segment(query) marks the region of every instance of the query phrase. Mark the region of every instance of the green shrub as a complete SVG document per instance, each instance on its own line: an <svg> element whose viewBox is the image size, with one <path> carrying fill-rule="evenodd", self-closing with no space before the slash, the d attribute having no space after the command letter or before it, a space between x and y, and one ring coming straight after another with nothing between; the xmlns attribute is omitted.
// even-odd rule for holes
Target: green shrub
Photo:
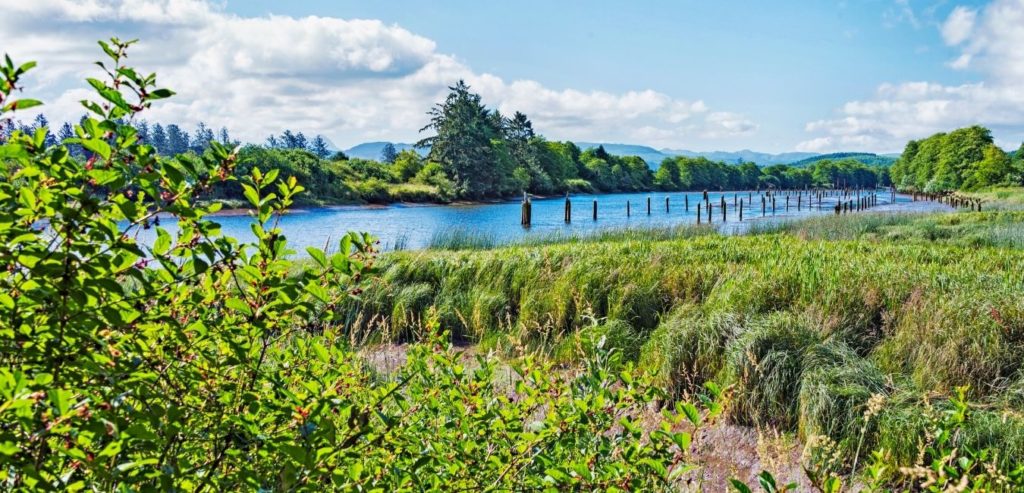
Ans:
<svg viewBox="0 0 1024 493"><path fill-rule="evenodd" d="M45 128L28 135L18 131L0 146L0 361L0 485L15 491L269 491L552 490L665 489L688 468L683 460L691 437L677 430L685 418L696 424L701 413L668 414L648 431L638 419L662 393L614 354L599 353L576 373L566 374L529 358L517 364L511 388L497 386L497 362L480 356L474 363L448 345L433 323L421 334L427 343L412 345L395 375L378 373L349 349L352 301L375 272L376 255L370 235L346 234L333 255L309 248L310 260L297 266L276 221L302 189L296 180L254 168L239 184L255 213L253 244L222 237L202 194L215 180L231 179L237 155L215 142L201 160L159 159L126 122L172 92L155 87L155 79L122 64L129 44L115 39L102 45L109 80L90 80L102 101L84 103L91 115L75 128L76 137L54 147L45 147ZM365 304L402 318L403 330L427 307L445 269L435 265L420 274L418 284L380 286L398 290L397 300L377 293ZM7 99L30 64L17 67L8 59L0 67L0 112L33 106L35 101ZM442 290L439 314L466 306L464 300ZM70 159L66 144L82 145L91 155L85 163ZM482 291L475 297L481 311L496 307L500 299ZM175 234L158 225L164 215L177 219ZM135 241L140 231L154 230L152 245Z"/></svg>

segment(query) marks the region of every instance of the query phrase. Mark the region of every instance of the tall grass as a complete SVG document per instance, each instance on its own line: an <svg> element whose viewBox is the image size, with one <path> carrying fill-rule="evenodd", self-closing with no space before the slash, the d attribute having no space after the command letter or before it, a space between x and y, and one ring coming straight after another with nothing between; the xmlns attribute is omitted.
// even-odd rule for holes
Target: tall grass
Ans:
<svg viewBox="0 0 1024 493"><path fill-rule="evenodd" d="M1024 290L1024 249L1003 231L1024 225L1024 212L965 213L903 216L852 215L833 219L817 219L781 226L773 233L726 237L691 228L667 231L662 234L628 231L494 248L472 238L440 242L446 249L389 253L379 260L381 274L358 300L348 300L353 340L408 340L418 338L427 320L436 319L456 337L513 354L540 351L567 362L587 353L602 341L657 374L666 389L678 396L692 392L709 379L734 388L731 417L739 422L773 426L803 435L828 435L848 451L859 442L899 448L893 453L908 460L916 457L915 442L902 442L899 426L914 427L921 396L942 396L958 385L971 385L973 396L992 412L1024 413ZM874 393L889 396L889 407L861 438L865 401ZM978 430L976 438L1015 449L1021 430ZM968 231L984 241L964 241Z"/></svg>

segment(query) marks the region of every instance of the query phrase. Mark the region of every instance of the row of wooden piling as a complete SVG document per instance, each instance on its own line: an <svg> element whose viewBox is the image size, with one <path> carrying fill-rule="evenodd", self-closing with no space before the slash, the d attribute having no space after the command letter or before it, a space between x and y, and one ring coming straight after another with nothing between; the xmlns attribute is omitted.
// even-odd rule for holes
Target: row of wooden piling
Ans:
<svg viewBox="0 0 1024 493"><path fill-rule="evenodd" d="M932 201L942 203L955 208L966 208L972 211L981 211L983 201L977 198L964 196L956 193L934 193L911 191L912 201Z"/></svg>
<svg viewBox="0 0 1024 493"><path fill-rule="evenodd" d="M816 200L819 211L823 208L823 202L826 197L836 197L835 213L860 211L878 204L878 192L852 188L850 189L814 189L771 191L758 192L761 203L761 217L767 216L769 209L773 215L777 212L779 201L784 200L784 207L787 212L794 206L800 212L804 207L813 208ZM723 223L728 221L728 205L726 195L721 195L719 204L712 204L709 198L709 193L705 189L703 199L697 203L697 223L701 224L705 217L708 223L712 222L713 208L717 207L721 213ZM738 220L743 220L745 210L753 209L753 191L748 191L745 201L738 192L733 194L732 207L737 210ZM532 222L532 203L528 195L524 194L522 205L521 225L528 227ZM564 222L567 224L572 222L572 201L567 193L564 208ZM595 198L592 204L592 220L598 220L598 204ZM646 215L652 214L652 198L646 197ZM685 212L690 212L689 195L684 195L683 207ZM665 196L665 213L671 213L671 198ZM632 216L632 204L626 201L626 217ZM895 203L895 189L890 200Z"/></svg>

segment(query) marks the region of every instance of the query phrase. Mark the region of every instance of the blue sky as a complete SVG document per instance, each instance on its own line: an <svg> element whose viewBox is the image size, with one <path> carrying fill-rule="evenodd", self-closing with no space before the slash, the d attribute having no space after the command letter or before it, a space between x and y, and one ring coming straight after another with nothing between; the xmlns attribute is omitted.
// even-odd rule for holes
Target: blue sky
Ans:
<svg viewBox="0 0 1024 493"><path fill-rule="evenodd" d="M143 48L142 61L151 61L183 89L232 86L229 107L212 100L204 113L202 97L178 91L187 100L155 116L222 124L253 140L277 127L322 133L342 147L366 140L413 140L429 105L443 95L443 85L465 77L491 105L506 111L521 109L533 118L538 129L550 138L623 142L696 150L827 151L842 150L899 151L906 140L972 123L990 124L1000 144L1014 148L1024 136L1024 91L1015 77L1024 65L1012 49L1024 29L1009 22L1024 15L1024 0L964 1L904 0L744 2L650 1L646 2L576 1L473 2L469 1L266 1L134 0L152 6L159 16L102 8L86 18L60 9L41 15L58 0L40 0L35 27L67 33L67 23L86 33L122 28L147 40L171 41L162 46ZM273 104L308 105L310 111L270 110L260 105L259 86L276 82ZM234 70L204 69L198 78L195 71L218 56ZM191 44L193 39L208 39L227 54L204 54L211 47ZM72 85L53 80L46 88L61 97ZM159 21L189 12L180 22ZM302 98L308 89L324 96ZM277 73L264 67L284 65Z"/></svg>

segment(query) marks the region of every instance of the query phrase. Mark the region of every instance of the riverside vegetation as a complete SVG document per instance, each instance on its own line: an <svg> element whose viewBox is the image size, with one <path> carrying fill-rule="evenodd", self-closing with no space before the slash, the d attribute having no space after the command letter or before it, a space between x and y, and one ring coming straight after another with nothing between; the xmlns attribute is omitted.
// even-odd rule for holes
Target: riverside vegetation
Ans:
<svg viewBox="0 0 1024 493"><path fill-rule="evenodd" d="M724 237L696 227L650 235L642 230L548 244L462 250L450 240L443 250L392 253L380 259L380 274L351 305L355 317L348 330L354 340L417 340L421 319L437 319L456 336L512 356L539 352L567 365L587 356L597 340L604 340L641 368L653 371L665 392L684 400L712 380L733 392L727 415L734 422L792 433L807 441L824 435L840 456L833 471L850 474L857 461L884 461L887 478L900 488L912 485L897 474L936 460L928 448L934 416L957 408L948 399L966 386L971 418L949 439L958 450L978 454L1016 478L1024 455L1024 299L1024 211L997 211L918 215L854 215L761 226L747 236ZM878 408L865 418L873 398Z"/></svg>
<svg viewBox="0 0 1024 493"><path fill-rule="evenodd" d="M130 42L103 42L105 79L89 79L99 99L83 103L91 115L73 129L75 136L48 146L45 131L14 132L0 144L0 360L0 488L7 490L533 490L657 490L684 486L700 466L689 451L697 429L724 417L825 438L807 472L823 492L862 480L870 489L1020 489L1019 439L1022 255L1016 247L985 243L987 223L1018 219L1012 212L963 214L934 219L936 229L978 222L980 240L968 246L909 234L924 226L858 218L845 239L815 239L813 225L737 238L667 233L652 239L628 233L572 242L471 251L377 254L371 236L348 233L331 253L309 249L310 261L296 266L275 221L304 188L295 178L256 168L236 179L237 151L213 142L202 156L160 158L129 123L155 102L174 95L149 76L123 64ZM223 237L209 216L219 207L199 200L222 182L236 182L255 214L252 245ZM406 362L395 373L381 373L354 351L354 339L415 339ZM0 67L0 115L38 105L38 101L15 98L21 76L35 65L15 65L8 57ZM490 355L470 361L446 342L471 338L508 356L501 364ZM759 487L770 492L792 490L764 472ZM134 241L137 231L155 227L158 238L151 247ZM902 225L910 239L898 244L884 239ZM175 235L158 225L166 214L178 219ZM82 146L86 159L74 159L67 146Z"/></svg>

